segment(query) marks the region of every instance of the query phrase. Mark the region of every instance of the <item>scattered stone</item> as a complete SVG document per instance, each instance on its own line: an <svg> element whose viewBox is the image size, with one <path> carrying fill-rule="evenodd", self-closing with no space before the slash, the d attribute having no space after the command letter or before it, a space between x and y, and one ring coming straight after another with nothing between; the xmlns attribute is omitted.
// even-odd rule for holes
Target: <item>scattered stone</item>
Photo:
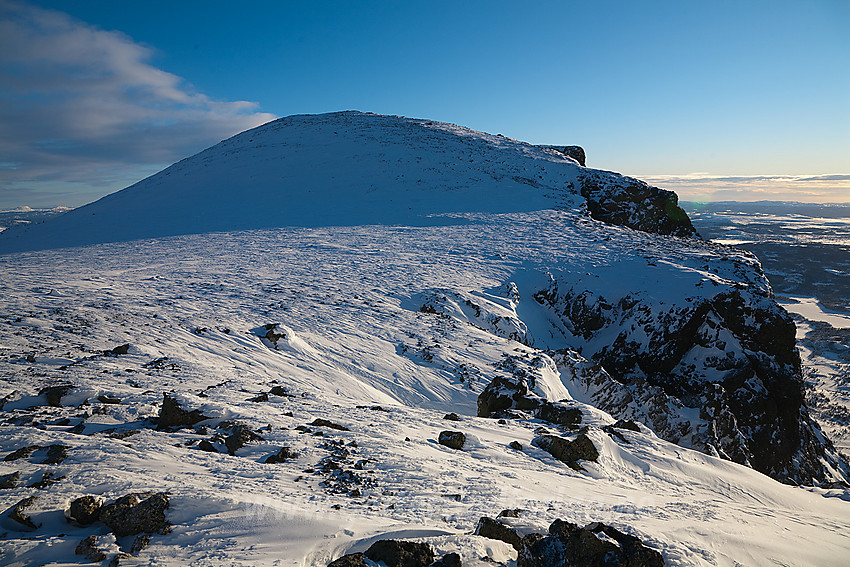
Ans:
<svg viewBox="0 0 850 567"><path fill-rule="evenodd" d="M589 438L584 434L580 434L575 440L571 441L555 435L544 434L537 437L533 440L533 444L548 452L557 459L567 463L575 463L579 460L597 461L599 455L598 450Z"/></svg>
<svg viewBox="0 0 850 567"><path fill-rule="evenodd" d="M455 413L452 412L445 415L443 419L453 421L460 421L460 417Z"/></svg>
<svg viewBox="0 0 850 567"><path fill-rule="evenodd" d="M433 552L428 544L394 540L380 540L372 544L364 554L366 558L376 562L382 562L388 567L429 567L435 560Z"/></svg>
<svg viewBox="0 0 850 567"><path fill-rule="evenodd" d="M67 446L60 444L54 444L47 447L47 451L45 459L41 464L59 464L67 458Z"/></svg>
<svg viewBox="0 0 850 567"><path fill-rule="evenodd" d="M165 511L169 505L168 493L164 492L159 493L148 492L144 493L131 493L120 498L102 508L99 517L100 521L109 526L117 537L135 535L146 532L164 533L168 528L165 516Z"/></svg>
<svg viewBox="0 0 850 567"><path fill-rule="evenodd" d="M17 487L18 481L21 475L20 471L16 471L11 473L3 475L0 475L0 489L11 489Z"/></svg>
<svg viewBox="0 0 850 567"><path fill-rule="evenodd" d="M461 559L458 553L454 553L447 554L441 559L433 563L430 567L462 567Z"/></svg>
<svg viewBox="0 0 850 567"><path fill-rule="evenodd" d="M121 400L119 398L113 397L105 394L98 396L97 400L105 404L120 404Z"/></svg>
<svg viewBox="0 0 850 567"><path fill-rule="evenodd" d="M98 497L92 496L83 496L72 501L69 507L65 512L66 520L81 525L88 525L93 523L98 520L102 502Z"/></svg>
<svg viewBox="0 0 850 567"><path fill-rule="evenodd" d="M541 566L564 567L579 565L589 567L603 567L611 565L621 565L631 567L664 567L663 557L656 551L643 545L638 538L625 534L614 528L600 523L593 523L583 528L571 523L556 519L550 527L548 536L536 534L524 538L517 559L516 567L537 567Z"/></svg>
<svg viewBox="0 0 850 567"><path fill-rule="evenodd" d="M439 434L438 442L440 444L459 451L465 443L466 437L462 432L456 431L444 431Z"/></svg>
<svg viewBox="0 0 850 567"><path fill-rule="evenodd" d="M203 451L216 453L218 452L214 445L210 441L206 440L201 440L198 445L198 449Z"/></svg>
<svg viewBox="0 0 850 567"><path fill-rule="evenodd" d="M485 516L481 517L476 528L475 535L487 538L506 542L519 551L522 546L522 539L515 530L496 520Z"/></svg>
<svg viewBox="0 0 850 567"><path fill-rule="evenodd" d="M263 392L248 400L248 401L257 403L270 401L269 400L269 394L264 392Z"/></svg>
<svg viewBox="0 0 850 567"><path fill-rule="evenodd" d="M344 431L350 431L347 427L337 424L321 418L317 418L309 425L319 427L325 427L337 430Z"/></svg>
<svg viewBox="0 0 850 567"><path fill-rule="evenodd" d="M151 537L151 534L139 534L134 540L131 546L130 551L131 555L135 556L149 545Z"/></svg>
<svg viewBox="0 0 850 567"><path fill-rule="evenodd" d="M518 441L512 441L509 445L509 447L513 449L518 451L522 451L523 447Z"/></svg>
<svg viewBox="0 0 850 567"><path fill-rule="evenodd" d="M26 512L26 509L32 505L37 500L37 496L30 496L21 500L11 507L8 512L8 517L15 522L28 530L34 530L41 526L35 524L31 518Z"/></svg>
<svg viewBox="0 0 850 567"><path fill-rule="evenodd" d="M209 418L201 413L199 410L186 411L180 407L176 399L163 393L163 403L159 414L159 418L156 429L161 430L170 427L184 427L193 425Z"/></svg>
<svg viewBox="0 0 850 567"><path fill-rule="evenodd" d="M9 454L4 458L4 462L10 462L21 459L30 457L35 451L45 448L43 446L37 445L28 446L22 447L16 450Z"/></svg>
<svg viewBox="0 0 850 567"><path fill-rule="evenodd" d="M294 452L288 447L282 447L279 451L268 456L263 462L269 464L279 463L283 463L288 459L297 458L298 454Z"/></svg>
<svg viewBox="0 0 850 567"><path fill-rule="evenodd" d="M39 391L38 395L44 395L49 406L57 407L61 407L61 398L76 386L69 384L64 384L62 385L52 386L44 388Z"/></svg>
<svg viewBox="0 0 850 567"><path fill-rule="evenodd" d="M30 488L42 489L50 486L56 483L65 478L64 474L63 476L54 477L54 473L50 472L45 472L42 476L41 480L35 482L27 486Z"/></svg>
<svg viewBox="0 0 850 567"><path fill-rule="evenodd" d="M97 539L95 535L91 535L82 540L75 550L75 554L84 556L89 561L93 563L100 563L106 559L106 555L97 546Z"/></svg>
<svg viewBox="0 0 850 567"><path fill-rule="evenodd" d="M366 561L366 556L362 553L355 553L343 556L330 563L327 567L369 567Z"/></svg>

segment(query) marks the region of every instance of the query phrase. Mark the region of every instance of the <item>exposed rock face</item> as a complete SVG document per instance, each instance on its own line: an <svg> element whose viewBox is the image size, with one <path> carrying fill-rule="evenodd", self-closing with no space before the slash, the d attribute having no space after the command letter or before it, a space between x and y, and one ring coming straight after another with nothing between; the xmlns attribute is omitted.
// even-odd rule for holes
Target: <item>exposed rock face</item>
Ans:
<svg viewBox="0 0 850 567"><path fill-rule="evenodd" d="M583 528L571 523L556 519L551 525L547 536L534 535L525 537L517 558L517 567L601 567L616 566L639 567L663 567L664 563L663 557L656 551L643 545L640 539L621 532L615 528L599 523L593 523Z"/></svg>
<svg viewBox="0 0 850 567"><path fill-rule="evenodd" d="M147 533L165 531L168 527L165 517L165 512L169 504L168 493L133 493L126 495L102 507L99 517L100 521L110 527L115 535L119 537Z"/></svg>
<svg viewBox="0 0 850 567"><path fill-rule="evenodd" d="M804 402L800 359L795 347L795 327L792 319L770 298L768 285L710 281L716 292L659 300L644 292L610 297L552 279L550 286L534 295L536 301L550 310L575 338L576 350L564 349L552 355L563 372L587 391L591 403L619 418L644 422L667 440L745 464L784 482L799 483L824 482L832 478L820 460L824 459L846 476L848 469L808 415ZM691 417L697 408L699 419Z"/></svg>
<svg viewBox="0 0 850 567"><path fill-rule="evenodd" d="M522 538L517 534L515 530L496 520L485 516L481 517L475 530L475 534L487 538L503 541L509 544L519 551L522 546Z"/></svg>
<svg viewBox="0 0 850 567"><path fill-rule="evenodd" d="M39 391L39 395L44 395L49 405L55 407L61 406L61 398L75 387L71 384L60 385L47 387Z"/></svg>
<svg viewBox="0 0 850 567"><path fill-rule="evenodd" d="M694 237L698 235L685 211L678 206L678 197L674 192L663 190L636 179L595 170L586 170L578 176L580 194L587 199L587 206L592 218L614 225L624 226L646 232L684 237Z"/></svg>
<svg viewBox="0 0 850 567"><path fill-rule="evenodd" d="M586 157L585 150L580 146L573 145L568 146L543 145L543 147L555 150L574 159L582 166L586 166Z"/></svg>

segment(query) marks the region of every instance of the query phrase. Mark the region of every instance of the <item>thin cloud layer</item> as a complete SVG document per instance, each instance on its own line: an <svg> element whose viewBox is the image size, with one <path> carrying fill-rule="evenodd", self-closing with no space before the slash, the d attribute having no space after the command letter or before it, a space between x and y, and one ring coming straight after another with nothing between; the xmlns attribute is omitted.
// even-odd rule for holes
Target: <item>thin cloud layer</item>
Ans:
<svg viewBox="0 0 850 567"><path fill-rule="evenodd" d="M220 102L196 92L181 78L150 65L153 51L118 32L100 30L62 13L24 4L0 0L0 206L63 204L60 197L79 205L77 196L103 195L236 133L274 119L275 115L259 112L257 104L243 101ZM20 196L29 193L37 203L20 202Z"/></svg>
<svg viewBox="0 0 850 567"><path fill-rule="evenodd" d="M650 183L676 192L682 200L703 201L753 201L762 200L785 201L795 201L815 203L839 203L850 202L850 174L802 175L713 176L704 172L684 175L648 175L639 177Z"/></svg>

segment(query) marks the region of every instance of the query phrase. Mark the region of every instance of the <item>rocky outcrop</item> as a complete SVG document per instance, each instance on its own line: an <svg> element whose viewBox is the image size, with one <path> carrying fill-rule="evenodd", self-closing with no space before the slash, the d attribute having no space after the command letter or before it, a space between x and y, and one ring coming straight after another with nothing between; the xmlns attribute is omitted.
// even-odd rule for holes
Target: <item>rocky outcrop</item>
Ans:
<svg viewBox="0 0 850 567"><path fill-rule="evenodd" d="M596 522L582 528L575 524L556 519L549 528L549 534L545 536L535 534L524 538L517 559L516 567L600 567L617 566L640 567L664 567L664 560L660 553L644 545L639 538L624 533L611 526Z"/></svg>
<svg viewBox="0 0 850 567"><path fill-rule="evenodd" d="M551 402L533 392L529 387L526 381L497 376L480 394L477 401L477 416L482 417L522 417L514 411L526 412L531 416L557 425L574 426L582 422L582 413L580 409L570 406L563 402Z"/></svg>
<svg viewBox="0 0 850 567"><path fill-rule="evenodd" d="M65 513L66 521L81 525L88 525L93 523L99 519L102 503L100 499L91 495L78 498L72 501Z"/></svg>
<svg viewBox="0 0 850 567"><path fill-rule="evenodd" d="M768 295L769 289L743 283L708 280L716 291L707 293L697 289L688 297L667 296L662 301L643 291L619 296L607 296L553 280L548 288L534 295L535 301L548 308L574 337L576 346L552 354L564 374L588 393L588 401L618 418L644 422L667 440L747 465L786 483L808 483L834 480L830 468L845 476L849 470L809 416L804 403L802 377L793 321Z"/></svg>
<svg viewBox="0 0 850 567"><path fill-rule="evenodd" d="M593 443L586 434L581 434L573 440L566 439L557 435L543 434L534 438L532 442L533 444L549 453L558 460L562 461L575 468L579 467L578 462L580 460L596 461L599 456L599 452Z"/></svg>
<svg viewBox="0 0 850 567"><path fill-rule="evenodd" d="M181 408L176 399L166 394L163 394L163 402L160 411L156 428L161 430L172 427L186 427L191 426L209 418L196 409L191 411Z"/></svg>
<svg viewBox="0 0 850 567"><path fill-rule="evenodd" d="M113 502L102 507L99 514L99 520L111 528L114 534L119 537L135 535L142 533L165 533L168 529L168 524L165 518L165 511L169 505L169 498L168 493L160 493L146 492L144 493L132 493L119 498Z"/></svg>
<svg viewBox="0 0 850 567"><path fill-rule="evenodd" d="M678 206L678 196L673 192L657 188L637 179L597 170L586 170L578 175L579 192L586 199L588 210L592 218L614 225L623 226L646 232L684 237L698 237L697 233L685 211Z"/></svg>

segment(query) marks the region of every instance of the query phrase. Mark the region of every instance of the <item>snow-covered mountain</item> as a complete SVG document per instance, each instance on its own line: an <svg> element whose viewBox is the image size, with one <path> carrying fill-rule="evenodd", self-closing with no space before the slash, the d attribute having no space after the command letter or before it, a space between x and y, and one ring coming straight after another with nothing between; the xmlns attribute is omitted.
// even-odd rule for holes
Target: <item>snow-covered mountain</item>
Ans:
<svg viewBox="0 0 850 567"><path fill-rule="evenodd" d="M588 169L561 151L431 121L350 112L286 118L238 135L127 189L43 223L0 233L0 395L2 399L0 498L4 506L0 563L15 565L96 561L122 564L325 565L345 554L365 553L346 564L370 565L372 544L383 539L422 541L447 566L456 552L464 565L549 565L535 555L579 539L612 553L637 553L648 566L658 556L671 565L841 565L850 546L848 468L806 411L792 320L778 305L754 255L697 238L672 194L617 174ZM483 518L500 514L498 536ZM650 551L642 550L622 534L636 536Z"/></svg>

